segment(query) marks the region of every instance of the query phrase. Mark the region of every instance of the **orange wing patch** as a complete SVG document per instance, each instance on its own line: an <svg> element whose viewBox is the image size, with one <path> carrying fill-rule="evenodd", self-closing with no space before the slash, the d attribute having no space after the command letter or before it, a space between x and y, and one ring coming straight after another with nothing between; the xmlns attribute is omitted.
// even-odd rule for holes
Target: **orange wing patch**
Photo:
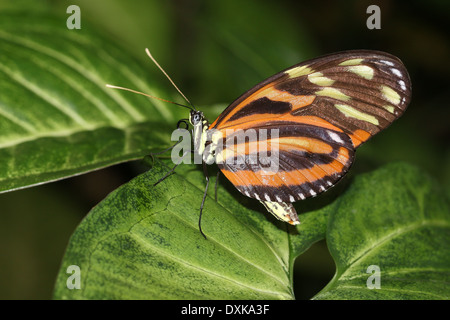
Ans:
<svg viewBox="0 0 450 320"><path fill-rule="evenodd" d="M349 135L352 141L355 148L359 146L362 143L368 140L371 136L371 135L369 132L359 129Z"/></svg>
<svg viewBox="0 0 450 320"><path fill-rule="evenodd" d="M250 117L252 120L263 119L269 120L291 112L307 106L311 105L315 99L315 95L293 95L287 92L275 89L273 82L261 88L244 99L235 106L223 117L219 117L211 124L209 128L213 128L220 129L226 127L234 126L247 121ZM235 119L235 116L256 101L263 98L268 100L266 103L280 102L285 103L287 107L285 112L279 113L275 104L273 109L267 108L267 112L255 113L249 112L248 115Z"/></svg>

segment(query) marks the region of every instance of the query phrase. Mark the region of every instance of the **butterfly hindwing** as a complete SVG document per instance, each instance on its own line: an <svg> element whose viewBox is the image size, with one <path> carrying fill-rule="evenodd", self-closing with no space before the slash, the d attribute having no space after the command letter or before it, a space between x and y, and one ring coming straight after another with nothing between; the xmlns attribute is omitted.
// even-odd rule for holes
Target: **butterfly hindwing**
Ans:
<svg viewBox="0 0 450 320"><path fill-rule="evenodd" d="M283 202L293 202L317 195L335 184L348 170L353 160L354 150L350 137L341 132L302 122L292 122L278 120L256 127L254 136L250 135L240 139L234 139L245 133L242 129L226 136L223 151L217 154L217 163L222 172L236 187L239 191L249 197L264 201Z"/></svg>

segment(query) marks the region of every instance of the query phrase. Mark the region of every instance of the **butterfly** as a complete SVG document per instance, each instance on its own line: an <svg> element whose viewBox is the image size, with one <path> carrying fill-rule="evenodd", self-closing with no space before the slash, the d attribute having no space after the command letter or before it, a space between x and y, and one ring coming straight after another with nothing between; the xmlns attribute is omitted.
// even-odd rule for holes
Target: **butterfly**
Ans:
<svg viewBox="0 0 450 320"><path fill-rule="evenodd" d="M376 134L387 127L404 113L411 99L411 82L407 70L399 58L387 53L368 50L352 50L325 55L290 67L266 79L243 94L233 102L210 124L202 112L190 106L189 121L193 127L194 153L202 157L204 163L216 162L221 172L244 196L260 201L267 210L278 219L293 225L300 224L293 202L316 196L332 187L345 176L354 160L356 149ZM257 137L239 141L240 149L236 144L238 134L249 130L255 132ZM277 160L276 170L266 170L273 158ZM251 142L256 143L257 148L250 148ZM205 191L201 209L202 210L206 195ZM269 146L276 146L273 151Z"/></svg>

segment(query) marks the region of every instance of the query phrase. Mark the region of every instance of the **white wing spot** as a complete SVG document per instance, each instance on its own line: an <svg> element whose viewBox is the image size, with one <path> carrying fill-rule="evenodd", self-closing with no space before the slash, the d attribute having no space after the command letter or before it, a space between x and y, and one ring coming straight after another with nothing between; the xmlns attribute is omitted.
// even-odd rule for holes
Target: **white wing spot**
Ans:
<svg viewBox="0 0 450 320"><path fill-rule="evenodd" d="M330 181L327 181L327 183L330 187L331 186L334 184Z"/></svg>
<svg viewBox="0 0 450 320"><path fill-rule="evenodd" d="M402 77L402 73L397 69L396 68L392 68L390 69L393 74L399 77Z"/></svg>
<svg viewBox="0 0 450 320"><path fill-rule="evenodd" d="M382 63L389 66L394 66L394 63L393 63L389 61L384 60L380 60L380 63Z"/></svg>
<svg viewBox="0 0 450 320"><path fill-rule="evenodd" d="M305 195L304 197L303 193L300 193L298 194L301 199L304 200L305 199Z"/></svg>
<svg viewBox="0 0 450 320"><path fill-rule="evenodd" d="M398 83L403 91L406 91L407 87L406 89L406 85L404 81L403 80L399 80Z"/></svg>
<svg viewBox="0 0 450 320"><path fill-rule="evenodd" d="M266 200L266 201L270 201L271 200L268 194L266 193L265 192L264 196Z"/></svg>
<svg viewBox="0 0 450 320"><path fill-rule="evenodd" d="M313 196L313 197L317 195L315 191L311 189L310 192L311 196Z"/></svg>
<svg viewBox="0 0 450 320"><path fill-rule="evenodd" d="M282 200L277 194L276 198L278 202L282 202Z"/></svg>
<svg viewBox="0 0 450 320"><path fill-rule="evenodd" d="M325 187L322 185L321 184L320 189L321 191L325 191Z"/></svg>
<svg viewBox="0 0 450 320"><path fill-rule="evenodd" d="M327 131L328 134L331 139L336 142L341 143L343 144L344 142L339 136L339 135L332 131Z"/></svg>
<svg viewBox="0 0 450 320"><path fill-rule="evenodd" d="M295 198L291 195L289 197L290 202L295 202Z"/></svg>
<svg viewBox="0 0 450 320"><path fill-rule="evenodd" d="M254 193L254 197L258 200L260 200L260 198L258 194L256 193Z"/></svg>

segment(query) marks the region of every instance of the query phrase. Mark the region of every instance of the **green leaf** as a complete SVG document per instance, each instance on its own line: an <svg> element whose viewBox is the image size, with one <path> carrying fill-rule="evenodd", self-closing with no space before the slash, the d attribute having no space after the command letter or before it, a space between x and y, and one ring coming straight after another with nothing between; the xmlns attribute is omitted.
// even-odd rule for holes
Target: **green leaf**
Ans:
<svg viewBox="0 0 450 320"><path fill-rule="evenodd" d="M217 204L212 191L206 201L201 225L209 240L202 237L198 229L198 212L204 188L202 172L186 165L154 188L154 184L168 169L159 165L116 190L90 212L71 238L56 284L54 297L60 299L294 299L292 276L294 259L316 241L326 238L337 267L336 277L315 298L343 299L414 298L445 298L448 294L449 261L448 254L449 245L448 232L449 223L448 206L428 177L415 168L402 164L390 165L355 179L350 188L335 201L321 208L300 215L301 225L296 228L275 220L255 201L242 196L228 183L220 183ZM382 272L381 289L369 290L366 285L368 265L378 265ZM78 265L81 269L81 290L68 290L66 283L69 276L66 272L69 265Z"/></svg>
<svg viewBox="0 0 450 320"><path fill-rule="evenodd" d="M218 203L208 196L204 209L202 227L209 240L204 239L198 229L198 214L204 188L202 173L186 165L176 174L171 176L155 187L151 185L163 175L167 168L158 166L115 191L91 211L72 237L58 277L55 293L56 298L69 299L293 299L292 269L295 256L291 247L291 237L301 238L305 236L309 245L317 238L323 237L323 221L319 219L304 217L304 226L309 229L303 236L287 224L276 222L268 215L249 208L252 200L228 193L223 187L219 188ZM66 270L69 265L78 265L81 269L81 290L68 290L66 286L67 277ZM244 204L240 204L235 197Z"/></svg>
<svg viewBox="0 0 450 320"><path fill-rule="evenodd" d="M338 200L336 212L330 218L327 233L327 243L332 256L336 263L337 269L334 279L314 299L450 299L450 207L442 193L432 180L418 169L404 164L392 164L374 172L357 177L346 193ZM368 289L367 281L372 274L367 272L368 267L374 265L380 268L380 289Z"/></svg>
<svg viewBox="0 0 450 320"><path fill-rule="evenodd" d="M110 83L133 88L153 95L168 98L154 85L162 79L152 80L144 69L152 64L143 67L125 55L103 36L97 35L85 23L80 31L68 30L60 17L36 16L24 14L2 13L0 17L0 50L2 57L0 64L0 180L0 192L15 189L62 178L100 168L121 162L142 157L152 148L166 147L177 119L186 114L185 110L137 95L106 88L105 84Z"/></svg>

